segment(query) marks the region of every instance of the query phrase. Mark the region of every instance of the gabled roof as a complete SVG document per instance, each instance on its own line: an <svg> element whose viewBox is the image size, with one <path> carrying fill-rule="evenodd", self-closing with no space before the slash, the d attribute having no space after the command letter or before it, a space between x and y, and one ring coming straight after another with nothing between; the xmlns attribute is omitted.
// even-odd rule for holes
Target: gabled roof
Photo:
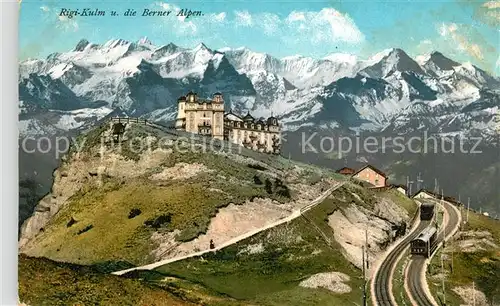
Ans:
<svg viewBox="0 0 500 306"><path fill-rule="evenodd" d="M247 116L246 114L243 118L244 121L252 121L253 123L254 119L250 114L248 111Z"/></svg>
<svg viewBox="0 0 500 306"><path fill-rule="evenodd" d="M229 120L234 121L239 121L239 122L243 121L240 117L234 114L230 111L230 112L225 114L224 117Z"/></svg>
<svg viewBox="0 0 500 306"><path fill-rule="evenodd" d="M367 165L365 166L354 173L353 176L357 175L359 173L365 169L369 168L376 172L380 175L384 177L385 178L387 178L386 174L380 170L371 165Z"/></svg>
<svg viewBox="0 0 500 306"><path fill-rule="evenodd" d="M407 190L407 186L400 184L392 184L392 186L394 186L396 188L404 188L402 189Z"/></svg>
<svg viewBox="0 0 500 306"><path fill-rule="evenodd" d="M412 198L419 194L419 193L423 192L428 194L437 198L441 198L441 195L436 193L422 188L423 189L418 190L415 194L412 195Z"/></svg>
<svg viewBox="0 0 500 306"><path fill-rule="evenodd" d="M439 199L444 198L442 199L448 202L460 205L462 205L462 203L460 202L455 198L451 196L441 195L443 194L436 193L432 191L424 189L421 189L411 196L413 198L419 194L419 193L424 192L436 198L437 199Z"/></svg>

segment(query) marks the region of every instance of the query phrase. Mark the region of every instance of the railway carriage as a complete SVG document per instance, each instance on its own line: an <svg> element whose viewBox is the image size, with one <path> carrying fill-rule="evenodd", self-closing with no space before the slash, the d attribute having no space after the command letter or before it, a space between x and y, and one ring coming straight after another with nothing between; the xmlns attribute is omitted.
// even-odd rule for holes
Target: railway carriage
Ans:
<svg viewBox="0 0 500 306"><path fill-rule="evenodd" d="M424 255L427 259L437 246L437 229L433 226L429 226L420 233L418 237L410 242L411 255Z"/></svg>
<svg viewBox="0 0 500 306"><path fill-rule="evenodd" d="M420 207L420 219L423 220L430 220L433 218L434 214L434 207L435 205L431 203L422 203Z"/></svg>

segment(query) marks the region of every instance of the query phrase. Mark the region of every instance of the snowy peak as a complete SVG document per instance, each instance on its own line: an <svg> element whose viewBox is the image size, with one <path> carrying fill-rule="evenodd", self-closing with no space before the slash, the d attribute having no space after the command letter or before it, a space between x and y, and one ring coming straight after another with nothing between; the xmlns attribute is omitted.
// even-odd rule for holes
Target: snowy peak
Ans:
<svg viewBox="0 0 500 306"><path fill-rule="evenodd" d="M460 64L446 57L441 53L437 51L433 51L430 56L429 61L433 62L434 64L442 70L452 70L454 66L459 66Z"/></svg>
<svg viewBox="0 0 500 306"><path fill-rule="evenodd" d="M203 51L211 53L212 53L214 52L203 43L199 43L193 50L195 52Z"/></svg>
<svg viewBox="0 0 500 306"><path fill-rule="evenodd" d="M321 86L325 86L342 77L355 75L358 69L356 65L357 60L355 56L348 54L333 54L321 59L316 59L299 55L289 56L278 59L268 54L255 52L243 47L235 49L223 49L230 62L240 73L253 74L258 71L266 71L283 77L289 81L295 87L303 89Z"/></svg>
<svg viewBox="0 0 500 306"><path fill-rule="evenodd" d="M130 44L130 42L122 39L112 39L108 41L102 46L105 48L113 49L113 48L121 46L125 46Z"/></svg>
<svg viewBox="0 0 500 306"><path fill-rule="evenodd" d="M158 59L162 57L174 54L183 50L183 49L172 43L167 44L155 50L154 51L151 57L154 59Z"/></svg>
<svg viewBox="0 0 500 306"><path fill-rule="evenodd" d="M241 73L247 73L252 71L263 70L274 71L278 69L280 64L279 60L267 54L263 53L254 52L244 47L241 47L236 49L228 50L224 52L231 64Z"/></svg>
<svg viewBox="0 0 500 306"><path fill-rule="evenodd" d="M83 51L87 46L88 44L89 46L89 41L85 39L81 39L77 44L74 49L73 51Z"/></svg>
<svg viewBox="0 0 500 306"><path fill-rule="evenodd" d="M144 36L146 37L144 37L140 39L139 39L137 43L140 45L152 45L152 42L147 38L149 37Z"/></svg>
<svg viewBox="0 0 500 306"><path fill-rule="evenodd" d="M382 78L387 77L396 72L411 72L423 75L425 73L417 62L410 57L402 50L398 48L394 48L389 51L379 62L366 68L362 70L362 74L369 76L373 78Z"/></svg>
<svg viewBox="0 0 500 306"><path fill-rule="evenodd" d="M485 71L473 65L469 62L466 62L457 67L454 67L456 77L473 84L479 88L500 89L500 79L490 75Z"/></svg>
<svg viewBox="0 0 500 306"><path fill-rule="evenodd" d="M455 67L460 66L460 64L446 57L440 52L434 51L428 57L423 66L426 71L431 74L438 76L438 77L443 75L443 72L449 71L453 71Z"/></svg>
<svg viewBox="0 0 500 306"><path fill-rule="evenodd" d="M323 58L323 60L331 61L333 62L344 63L349 64L354 66L357 62L358 61L356 56L351 54L339 53L333 53Z"/></svg>
<svg viewBox="0 0 500 306"><path fill-rule="evenodd" d="M189 51L194 54L195 54L195 60L200 59L198 60L204 61L208 61L208 59L214 56L217 52L215 52L209 48L203 43L200 43L194 48Z"/></svg>

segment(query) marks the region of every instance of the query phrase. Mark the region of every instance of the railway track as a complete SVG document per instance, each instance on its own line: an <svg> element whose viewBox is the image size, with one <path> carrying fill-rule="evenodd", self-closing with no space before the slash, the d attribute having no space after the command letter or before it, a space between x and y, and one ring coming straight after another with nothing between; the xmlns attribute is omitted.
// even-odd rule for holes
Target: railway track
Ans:
<svg viewBox="0 0 500 306"><path fill-rule="evenodd" d="M422 271L425 265L426 258L419 256L413 259L412 259L408 268L409 284L409 289L411 293L413 299L417 305L422 306L434 306L433 302L429 299L427 295L421 285L421 281Z"/></svg>
<svg viewBox="0 0 500 306"><path fill-rule="evenodd" d="M374 278L375 298L376 305L383 306L397 306L392 299L390 289L392 286L391 284L392 280L391 273L394 267L397 263L399 255L407 248L411 240L412 240L418 236L422 230L426 228L430 223L430 221L421 221L419 225L415 228L413 232L404 239L392 250L384 261L381 265Z"/></svg>
<svg viewBox="0 0 500 306"><path fill-rule="evenodd" d="M433 306L435 305L427 295L427 289L424 281L426 273L425 272L427 258L420 256L413 256L408 267L408 285L410 297L413 299L418 306ZM450 205L452 204L444 204L449 215L449 219L445 227L444 233L451 233L456 226L459 221L460 223L460 218L456 211ZM443 230L441 229L438 233L437 241L438 245L438 249L443 241Z"/></svg>

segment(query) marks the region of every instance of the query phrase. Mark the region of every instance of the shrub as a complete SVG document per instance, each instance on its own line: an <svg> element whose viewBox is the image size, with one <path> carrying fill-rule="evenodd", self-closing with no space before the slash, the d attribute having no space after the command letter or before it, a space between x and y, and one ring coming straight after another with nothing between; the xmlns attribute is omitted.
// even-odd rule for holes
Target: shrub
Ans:
<svg viewBox="0 0 500 306"><path fill-rule="evenodd" d="M272 185L271 181L267 178L266 177L265 184L265 189L268 194L272 194Z"/></svg>
<svg viewBox="0 0 500 306"><path fill-rule="evenodd" d="M172 216L169 212L168 214L164 214L157 217L158 218L148 220L144 222L144 225L151 228L158 229L167 225L171 222L171 216Z"/></svg>
<svg viewBox="0 0 500 306"><path fill-rule="evenodd" d="M262 185L263 183L260 178L256 175L254 175L253 179L255 184L258 185Z"/></svg>
<svg viewBox="0 0 500 306"><path fill-rule="evenodd" d="M70 227L76 223L78 222L72 217L68 223L67 224L68 229Z"/></svg>
<svg viewBox="0 0 500 306"><path fill-rule="evenodd" d="M83 234L84 233L88 231L93 228L93 225L92 224L85 227L85 228L79 231L78 231L77 235Z"/></svg>
<svg viewBox="0 0 500 306"><path fill-rule="evenodd" d="M264 171L268 169L260 165L254 164L247 164L248 167L254 169Z"/></svg>
<svg viewBox="0 0 500 306"><path fill-rule="evenodd" d="M290 191L288 187L284 185L280 186L279 187L276 191L276 194L283 197L288 198L292 197L291 196Z"/></svg>
<svg viewBox="0 0 500 306"><path fill-rule="evenodd" d="M133 208L129 213L128 218L131 219L141 214L141 210L136 208Z"/></svg>
<svg viewBox="0 0 500 306"><path fill-rule="evenodd" d="M116 271L123 270L134 267L134 265L129 262L125 261L113 261L109 260L111 261L98 262L92 265L91 267L98 271L98 272L107 274Z"/></svg>

